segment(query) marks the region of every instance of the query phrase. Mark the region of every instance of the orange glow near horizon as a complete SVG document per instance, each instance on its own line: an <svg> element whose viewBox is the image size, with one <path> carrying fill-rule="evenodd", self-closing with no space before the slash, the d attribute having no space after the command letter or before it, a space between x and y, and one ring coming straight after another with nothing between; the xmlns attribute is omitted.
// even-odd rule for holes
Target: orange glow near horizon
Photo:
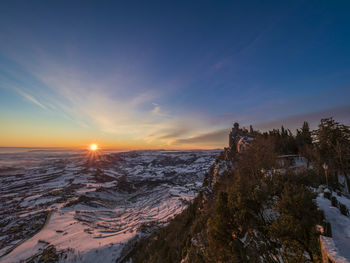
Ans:
<svg viewBox="0 0 350 263"><path fill-rule="evenodd" d="M128 136L119 136L107 134L100 134L97 132L90 133L87 129L73 128L69 126L55 124L50 122L46 126L38 122L28 123L28 119L21 119L16 122L13 120L2 120L0 115L0 121L3 125L1 126L0 147L17 147L40 148L64 148L78 150L84 150L90 152L94 152L90 147L93 143L97 145L95 152L100 151L107 150L127 151L134 150L157 150L161 149L170 150L212 149L226 146L225 142L220 145L206 145L193 143L181 144L173 144L166 141L158 141L156 140L149 142L141 137L136 139Z"/></svg>
<svg viewBox="0 0 350 263"><path fill-rule="evenodd" d="M46 120L45 124L38 119L34 119L21 117L15 119L8 117L0 117L1 126L0 147L21 147L36 148L40 147L45 148L69 148L77 150L84 150L90 152L94 152L89 147L95 143L98 147L95 152L105 150L129 151L132 150L160 150L158 149L175 150L210 149L227 146L224 140L221 145L209 145L198 143L174 144L169 140L162 141L156 140L150 141L142 136L135 138L131 135L126 135L120 136L113 134L103 134L98 131L86 129L79 126L54 121L54 119Z"/></svg>

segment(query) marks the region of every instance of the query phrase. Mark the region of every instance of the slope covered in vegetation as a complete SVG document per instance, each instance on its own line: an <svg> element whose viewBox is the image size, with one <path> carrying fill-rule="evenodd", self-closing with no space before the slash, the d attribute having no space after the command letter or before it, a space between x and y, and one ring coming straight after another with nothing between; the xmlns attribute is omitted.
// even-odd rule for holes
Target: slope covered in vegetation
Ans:
<svg viewBox="0 0 350 263"><path fill-rule="evenodd" d="M316 224L324 224L322 211L317 208L315 201L316 196L315 189L321 184L326 182L321 169L323 162L329 163L329 184L335 189L346 191L345 186L338 183L337 175L349 173L350 133L348 127L338 124L332 119L323 119L317 131L311 132L306 122L295 136L289 131L283 128L258 135L245 151L238 154L226 148L206 176L201 192L183 213L177 216L165 227L160 229L148 238L137 243L126 259L132 258L132 262L244 262L320 262L319 234L316 229ZM294 164L282 161L281 156L287 154L299 154L304 156L305 163L304 167L296 169Z"/></svg>

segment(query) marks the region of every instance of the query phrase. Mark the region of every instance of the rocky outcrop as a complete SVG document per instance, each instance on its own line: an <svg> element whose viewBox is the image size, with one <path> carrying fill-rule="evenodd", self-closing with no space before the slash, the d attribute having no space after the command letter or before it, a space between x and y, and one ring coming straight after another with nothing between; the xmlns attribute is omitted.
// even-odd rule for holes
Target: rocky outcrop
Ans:
<svg viewBox="0 0 350 263"><path fill-rule="evenodd" d="M231 171L233 169L232 158L230 157L230 153L231 149L225 148L224 150L216 160L204 177L203 185L201 191L203 194L203 199L204 201L208 199L213 192L213 189L216 184L221 178L224 173L227 172Z"/></svg>

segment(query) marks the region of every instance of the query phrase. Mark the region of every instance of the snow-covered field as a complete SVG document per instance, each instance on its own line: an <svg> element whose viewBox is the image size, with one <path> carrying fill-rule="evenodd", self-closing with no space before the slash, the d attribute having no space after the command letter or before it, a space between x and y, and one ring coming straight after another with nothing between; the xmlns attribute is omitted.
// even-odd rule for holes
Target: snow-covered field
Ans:
<svg viewBox="0 0 350 263"><path fill-rule="evenodd" d="M24 260L40 258L42 252L54 247L56 254L61 254L61 261L74 262L115 262L126 250L129 244L139 236L146 235L151 231L185 208L189 200L193 199L201 187L204 176L220 151L140 151L100 154L100 158L93 160L89 159L86 152L58 151L24 151L0 153L0 262L17 262Z"/></svg>

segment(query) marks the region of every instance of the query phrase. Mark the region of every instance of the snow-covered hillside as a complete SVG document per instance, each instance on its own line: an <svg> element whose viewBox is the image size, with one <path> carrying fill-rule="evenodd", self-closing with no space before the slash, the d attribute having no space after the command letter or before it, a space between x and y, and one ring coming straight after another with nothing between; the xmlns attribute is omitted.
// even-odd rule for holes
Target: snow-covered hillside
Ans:
<svg viewBox="0 0 350 263"><path fill-rule="evenodd" d="M132 152L103 154L100 159L90 162L84 153L64 154L41 153L40 158L31 160L31 153L23 153L16 163L16 156L0 155L0 257L1 262L17 262L30 258L39 259L41 251L59 253L64 261L77 262L114 262L119 257L126 244L137 236L144 235L184 209L188 201L194 198L201 187L204 175L219 153L218 151L136 151Z"/></svg>

